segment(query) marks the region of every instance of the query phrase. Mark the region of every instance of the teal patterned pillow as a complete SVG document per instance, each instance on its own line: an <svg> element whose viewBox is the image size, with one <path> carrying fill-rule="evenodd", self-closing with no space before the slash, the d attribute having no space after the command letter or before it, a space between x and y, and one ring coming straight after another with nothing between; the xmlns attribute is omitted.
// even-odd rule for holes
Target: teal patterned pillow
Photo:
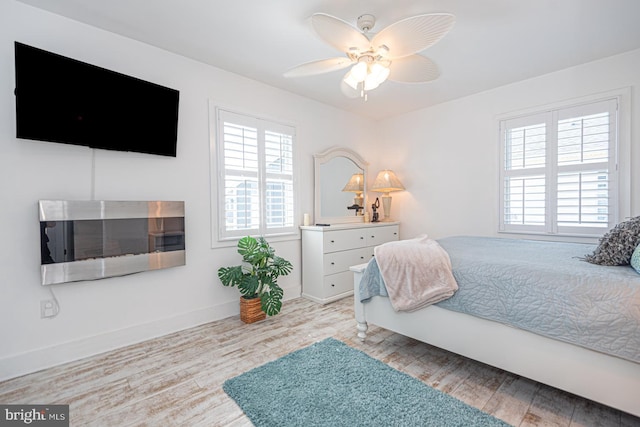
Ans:
<svg viewBox="0 0 640 427"><path fill-rule="evenodd" d="M640 245L638 245L635 249L631 257L630 263L633 268L634 268L636 272L640 273Z"/></svg>

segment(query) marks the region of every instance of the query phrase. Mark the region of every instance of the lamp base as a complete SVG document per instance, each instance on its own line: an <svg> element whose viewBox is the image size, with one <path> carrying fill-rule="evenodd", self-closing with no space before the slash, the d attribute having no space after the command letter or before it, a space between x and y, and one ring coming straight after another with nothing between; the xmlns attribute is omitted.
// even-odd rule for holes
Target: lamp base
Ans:
<svg viewBox="0 0 640 427"><path fill-rule="evenodd" d="M383 196L381 197L382 201L382 205L384 213L384 220L388 220L390 219L391 207L392 197L390 196Z"/></svg>

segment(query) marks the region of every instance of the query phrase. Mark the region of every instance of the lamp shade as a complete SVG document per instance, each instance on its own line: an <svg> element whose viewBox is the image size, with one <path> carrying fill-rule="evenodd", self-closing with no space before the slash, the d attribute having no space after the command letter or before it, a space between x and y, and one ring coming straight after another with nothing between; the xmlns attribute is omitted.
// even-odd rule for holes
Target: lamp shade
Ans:
<svg viewBox="0 0 640 427"><path fill-rule="evenodd" d="M401 191L406 189L392 170L383 170L378 173L376 178L372 187L372 191L387 193L395 191Z"/></svg>
<svg viewBox="0 0 640 427"><path fill-rule="evenodd" d="M350 179L343 189L342 192L347 192L362 193L364 190L364 175L361 173L357 173L352 175Z"/></svg>

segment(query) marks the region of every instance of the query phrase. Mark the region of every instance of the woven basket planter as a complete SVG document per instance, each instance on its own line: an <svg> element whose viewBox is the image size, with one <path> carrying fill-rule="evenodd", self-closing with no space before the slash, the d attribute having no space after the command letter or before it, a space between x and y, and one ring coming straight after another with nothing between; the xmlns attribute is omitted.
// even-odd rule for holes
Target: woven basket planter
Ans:
<svg viewBox="0 0 640 427"><path fill-rule="evenodd" d="M240 316L241 320L245 323L252 323L266 319L266 313L261 310L261 298L255 298L247 299L244 297L240 297Z"/></svg>

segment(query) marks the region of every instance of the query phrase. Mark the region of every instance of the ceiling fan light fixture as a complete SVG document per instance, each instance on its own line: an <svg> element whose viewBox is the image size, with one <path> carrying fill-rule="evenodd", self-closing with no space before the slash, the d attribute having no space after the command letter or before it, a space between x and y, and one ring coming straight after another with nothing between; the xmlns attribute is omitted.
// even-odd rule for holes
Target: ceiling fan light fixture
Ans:
<svg viewBox="0 0 640 427"><path fill-rule="evenodd" d="M345 83L349 86L355 90L357 91L359 82L354 78L351 71L349 71L345 77L344 80Z"/></svg>
<svg viewBox="0 0 640 427"><path fill-rule="evenodd" d="M378 63L375 63L371 66L370 75L374 77L378 83L379 84L383 82L388 78L390 72L390 68L386 67L380 63L376 62Z"/></svg>
<svg viewBox="0 0 640 427"><path fill-rule="evenodd" d="M361 89L366 92L376 88L388 78L391 69L378 62L368 65L366 62L362 61L355 65L354 65L344 78L345 83L355 90Z"/></svg>
<svg viewBox="0 0 640 427"><path fill-rule="evenodd" d="M374 76L370 73L365 80L364 83L364 91L369 91L377 88L380 84L380 82L376 80Z"/></svg>
<svg viewBox="0 0 640 427"><path fill-rule="evenodd" d="M351 68L351 76L359 83L364 81L367 76L368 72L368 68L367 63L363 62L359 62Z"/></svg>
<svg viewBox="0 0 640 427"><path fill-rule="evenodd" d="M375 63L370 66L369 72L365 79L364 84L364 90L367 91L372 90L376 88L382 83L386 80L390 73L390 69L386 67L379 63Z"/></svg>

